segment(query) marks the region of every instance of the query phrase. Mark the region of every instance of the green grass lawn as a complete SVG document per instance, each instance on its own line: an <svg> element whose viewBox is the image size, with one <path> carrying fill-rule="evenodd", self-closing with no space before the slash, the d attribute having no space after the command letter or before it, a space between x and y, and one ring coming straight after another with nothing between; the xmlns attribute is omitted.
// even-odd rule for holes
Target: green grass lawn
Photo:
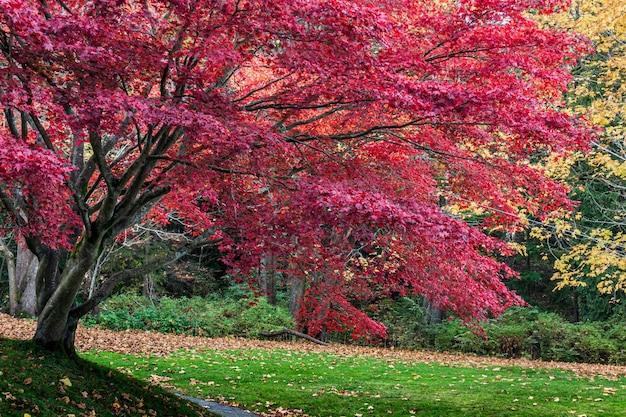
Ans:
<svg viewBox="0 0 626 417"><path fill-rule="evenodd" d="M524 369L516 367L491 367L477 368L447 365L404 362L399 360L297 352L282 350L244 350L228 351L198 350L178 353L166 358L149 358L103 352L86 352L82 356L103 366L124 371L142 380L159 381L171 389L205 399L223 399L251 410L264 411L278 408L299 409L312 416L356 417L377 416L530 416L626 416L626 379L580 378L567 371L548 369Z"/></svg>
<svg viewBox="0 0 626 417"><path fill-rule="evenodd" d="M8 340L0 338L0 417L50 417L54 416L73 417L102 417L125 416L177 417L188 416L195 417L213 415L200 408L193 406L169 392L156 386L149 387L146 383L129 377L109 368L96 365L87 361L72 361L61 355L39 348L29 341Z"/></svg>

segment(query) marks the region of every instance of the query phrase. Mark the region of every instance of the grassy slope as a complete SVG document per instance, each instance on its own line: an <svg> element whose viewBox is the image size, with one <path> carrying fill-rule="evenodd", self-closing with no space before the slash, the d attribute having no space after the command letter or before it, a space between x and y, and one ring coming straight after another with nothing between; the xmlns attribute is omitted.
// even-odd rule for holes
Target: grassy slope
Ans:
<svg viewBox="0 0 626 417"><path fill-rule="evenodd" d="M202 414L161 389L149 387L139 381L152 380L171 390L179 390L201 398L223 399L253 410L282 409L280 416L294 415L284 409L300 409L312 416L356 417L383 416L544 416L623 416L626 407L626 370L622 367L517 361L422 352L409 352L341 346L322 347L303 344L265 342L236 339L210 339L137 332L118 333L93 329L81 329L82 357L97 364L85 361L75 363L34 347L30 342L0 339L0 417L29 415L34 416L198 416ZM0 316L2 335L25 338L31 336L33 323ZM111 369L119 369L136 376L135 380ZM569 368L591 377L577 377ZM105 352L107 348L119 353Z"/></svg>
<svg viewBox="0 0 626 417"><path fill-rule="evenodd" d="M569 371L557 369L530 369L484 365L472 366L453 364L423 363L392 358L379 358L273 349L212 350L204 348L190 351L180 351L168 357L145 358L128 354L101 352L86 353L87 357L103 365L122 369L141 379L158 379L169 386L197 397L225 400L262 412L277 408L300 409L308 415L337 417L402 416L456 417L461 416L520 416L531 417L580 416L623 416L626 409L626 378L582 378Z"/></svg>
<svg viewBox="0 0 626 417"><path fill-rule="evenodd" d="M204 416L212 415L205 411L189 404L158 387L151 386L123 374L84 360L73 361L35 346L30 341L19 341L0 338L0 417L27 416L95 416L99 417L114 416Z"/></svg>

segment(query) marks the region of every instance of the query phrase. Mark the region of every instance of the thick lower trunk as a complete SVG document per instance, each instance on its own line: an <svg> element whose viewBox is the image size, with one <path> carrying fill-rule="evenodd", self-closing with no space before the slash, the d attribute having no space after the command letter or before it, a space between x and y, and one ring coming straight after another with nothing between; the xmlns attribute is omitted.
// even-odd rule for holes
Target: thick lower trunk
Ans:
<svg viewBox="0 0 626 417"><path fill-rule="evenodd" d="M61 279L61 273L60 269L61 259L61 255L58 251L46 250L38 258L39 261L36 276L36 293L37 309L38 313L41 313L59 286Z"/></svg>
<svg viewBox="0 0 626 417"><path fill-rule="evenodd" d="M63 322L52 319L40 320L39 318L36 332L33 340L37 343L49 349L64 352L68 357L76 357L75 342L76 331L79 319L70 316Z"/></svg>
<svg viewBox="0 0 626 417"><path fill-rule="evenodd" d="M70 356L75 355L75 333L80 316L70 314L82 282L87 272L95 262L96 257L93 248L83 247L76 255L68 259L61 274L58 273L59 253L51 252L40 260L40 268L38 272L38 295L39 313L36 331L33 340L37 343L48 348L61 351Z"/></svg>

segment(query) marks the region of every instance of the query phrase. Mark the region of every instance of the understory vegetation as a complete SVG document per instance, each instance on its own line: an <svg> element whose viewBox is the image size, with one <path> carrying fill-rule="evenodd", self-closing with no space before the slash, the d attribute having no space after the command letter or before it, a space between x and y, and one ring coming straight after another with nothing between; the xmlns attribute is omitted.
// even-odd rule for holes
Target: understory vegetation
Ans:
<svg viewBox="0 0 626 417"><path fill-rule="evenodd" d="M448 320L435 324L427 324L427 312L418 301L410 298L402 298L392 303L384 304L375 317L387 326L388 337L378 343L383 346L404 349L430 349L442 351L452 351L490 356L537 359L548 361L579 362L607 364L626 364L626 353L622 348L626 343L626 329L618 317L603 322L569 323L555 313L541 312L533 308L516 308L508 310L502 317L481 324L481 328L468 328L458 319ZM85 320L85 326L99 326L114 330L133 329L212 337L232 336L254 338L259 337L259 333L279 330L285 327L294 328L287 306L269 304L265 298L254 299L236 290L241 298L234 297L234 293L223 298L182 297L177 299L165 297L153 302L147 297L126 294L116 296L104 303L99 314L88 316ZM331 340L342 343L355 343L348 333L331 335Z"/></svg>
<svg viewBox="0 0 626 417"><path fill-rule="evenodd" d="M86 326L98 325L113 330L142 330L210 337L234 336L241 337L258 337L260 332L266 332L285 327L293 328L293 321L288 310L269 304L265 298L254 299L245 297L237 299L228 297L220 299L208 299L197 297L170 298L165 296L154 301L147 297L125 294L112 298L103 305L99 314L87 316L83 321Z"/></svg>

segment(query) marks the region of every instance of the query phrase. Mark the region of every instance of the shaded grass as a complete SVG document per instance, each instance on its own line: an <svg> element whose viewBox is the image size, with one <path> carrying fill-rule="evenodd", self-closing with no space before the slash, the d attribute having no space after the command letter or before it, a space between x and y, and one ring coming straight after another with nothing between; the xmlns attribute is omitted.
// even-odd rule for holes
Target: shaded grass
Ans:
<svg viewBox="0 0 626 417"><path fill-rule="evenodd" d="M622 416L626 407L626 379L612 380L596 378L580 378L568 371L549 369L525 369L517 367L485 367L477 368L431 363L417 363L398 360L276 350L212 350L180 351L166 358L148 358L104 352L89 352L84 356L102 365L114 367L142 379L159 380L171 389L176 389L196 397L230 401L251 410L264 411L281 407L300 410L312 416L485 416L523 416L530 417L551 416Z"/></svg>
<svg viewBox="0 0 626 417"><path fill-rule="evenodd" d="M159 387L151 386L121 373L85 360L73 361L61 355L41 348L28 341L11 340L0 338L0 417L19 416L95 416L99 417L116 416L205 416L213 415L200 408L191 405Z"/></svg>

